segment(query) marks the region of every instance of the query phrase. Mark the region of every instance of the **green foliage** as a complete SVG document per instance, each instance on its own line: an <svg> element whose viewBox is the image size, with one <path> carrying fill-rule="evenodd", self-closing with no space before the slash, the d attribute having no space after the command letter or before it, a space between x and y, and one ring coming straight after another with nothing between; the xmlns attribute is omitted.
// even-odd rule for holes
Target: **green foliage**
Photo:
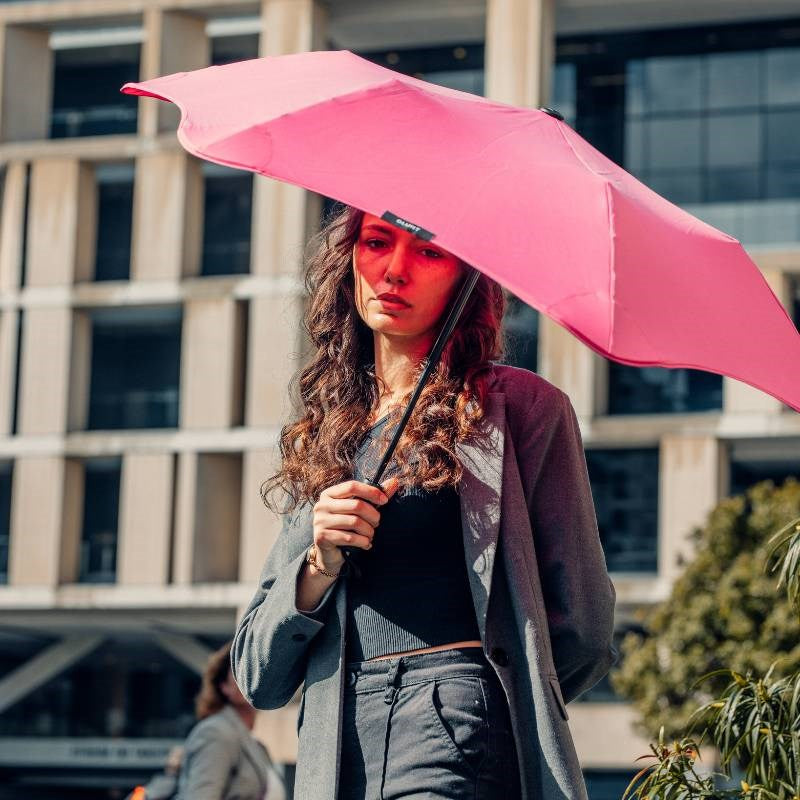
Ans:
<svg viewBox="0 0 800 800"><path fill-rule="evenodd" d="M672 588L671 596L663 603L643 613L641 621L645 634L628 633L621 643L621 666L611 672L610 680L616 692L631 701L640 718L636 727L643 736L663 726L666 738L680 740L698 705L712 700L725 692L732 671L742 674L764 675L774 663L774 678L800 673L800 619L787 598L776 593L776 578L766 570L770 536L800 515L800 482L790 477L780 488L769 481L760 482L743 494L724 499L710 512L705 525L689 534L696 554ZM796 593L800 575L795 564L794 588ZM699 677L713 673L708 679L698 684ZM785 586L789 572L781 580Z"/></svg>

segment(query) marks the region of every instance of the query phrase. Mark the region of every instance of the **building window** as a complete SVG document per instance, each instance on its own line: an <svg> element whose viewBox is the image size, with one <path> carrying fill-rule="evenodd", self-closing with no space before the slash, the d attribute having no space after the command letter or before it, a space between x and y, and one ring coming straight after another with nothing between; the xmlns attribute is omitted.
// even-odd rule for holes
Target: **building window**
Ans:
<svg viewBox="0 0 800 800"><path fill-rule="evenodd" d="M600 536L609 572L654 573L658 568L658 499L659 449L649 448L591 448L586 450L587 464L596 511Z"/></svg>
<svg viewBox="0 0 800 800"><path fill-rule="evenodd" d="M359 51L358 55L382 66L438 85L479 95L484 94L484 44L455 44L444 46L421 48L384 50L367 52Z"/></svg>
<svg viewBox="0 0 800 800"><path fill-rule="evenodd" d="M54 67L50 138L58 138L133 133L137 130L137 98L121 94L119 89L124 83L139 80L140 43L126 43L109 45L57 49L54 54Z"/></svg>
<svg viewBox="0 0 800 800"><path fill-rule="evenodd" d="M9 460L0 461L0 584L6 584L8 580L11 499L12 484L13 462Z"/></svg>
<svg viewBox="0 0 800 800"><path fill-rule="evenodd" d="M730 462L728 496L744 494L747 489L755 484L765 480L772 480L775 486L780 486L790 477L800 482L800 465L797 458L798 443L796 439L781 439L777 438L767 441L754 439L750 440L733 441L729 444Z"/></svg>
<svg viewBox="0 0 800 800"><path fill-rule="evenodd" d="M506 337L506 363L536 372L538 367L538 329L539 315L537 310L525 303L513 294L508 293L508 305L504 320L504 329Z"/></svg>
<svg viewBox="0 0 800 800"><path fill-rule="evenodd" d="M230 168L204 161L202 167L204 178L204 208L202 270L202 275L223 275L248 273L250 269L250 258L253 180L253 172Z"/></svg>
<svg viewBox="0 0 800 800"><path fill-rule="evenodd" d="M178 307L116 307L112 309L96 309L90 312L92 326L91 371L88 429L95 430L157 428L173 428L178 426L182 308Z"/></svg>
<svg viewBox="0 0 800 800"><path fill-rule="evenodd" d="M259 33L240 33L240 34L216 36L211 38L211 65L221 65L239 61L252 59L259 57Z"/></svg>
<svg viewBox="0 0 800 800"><path fill-rule="evenodd" d="M94 277L95 281L114 280L129 280L130 273L134 172L133 164L123 163L121 164L100 164L95 169L98 198L98 206L96 251Z"/></svg>
<svg viewBox="0 0 800 800"><path fill-rule="evenodd" d="M587 793L590 800L619 800L627 787L639 771L638 769L584 769L583 774L586 783Z"/></svg>
<svg viewBox="0 0 800 800"><path fill-rule="evenodd" d="M701 370L680 368L634 367L606 359L609 371L607 414L622 414L684 413L704 411L720 411L722 407L723 380L721 375Z"/></svg>
<svg viewBox="0 0 800 800"><path fill-rule="evenodd" d="M78 581L84 583L113 583L116 578L117 534L121 461L119 457L90 459L85 460L83 518Z"/></svg>
<svg viewBox="0 0 800 800"><path fill-rule="evenodd" d="M800 202L800 188L800 139L794 134L800 124L800 46L790 46L796 24L779 21L752 22L559 37L556 50L557 64L568 63L575 67L575 129L595 147L661 195L748 244L800 240Z"/></svg>

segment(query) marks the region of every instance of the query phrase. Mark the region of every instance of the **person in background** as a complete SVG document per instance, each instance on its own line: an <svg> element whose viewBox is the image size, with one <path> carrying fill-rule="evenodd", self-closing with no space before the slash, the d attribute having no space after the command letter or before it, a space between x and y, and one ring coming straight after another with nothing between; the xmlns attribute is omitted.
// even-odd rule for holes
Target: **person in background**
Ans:
<svg viewBox="0 0 800 800"><path fill-rule="evenodd" d="M177 800L286 800L286 789L281 777L276 771L266 749L252 734L256 711L243 696L232 674L230 658L231 641L209 656L196 703L197 722L186 739L178 784Z"/></svg>
<svg viewBox="0 0 800 800"><path fill-rule="evenodd" d="M183 746L176 746L170 750L162 773L153 776L146 784L137 786L124 800L173 800L177 790L177 783L183 755Z"/></svg>

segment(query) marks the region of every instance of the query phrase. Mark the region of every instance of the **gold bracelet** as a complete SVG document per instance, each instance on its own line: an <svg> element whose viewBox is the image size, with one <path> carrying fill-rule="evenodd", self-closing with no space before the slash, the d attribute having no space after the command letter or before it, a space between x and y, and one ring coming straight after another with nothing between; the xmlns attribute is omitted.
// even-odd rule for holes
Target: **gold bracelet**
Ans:
<svg viewBox="0 0 800 800"><path fill-rule="evenodd" d="M325 570L317 563L315 558L316 554L316 545L312 544L308 549L306 559L307 563L312 565L319 572L329 577L337 578L342 572L332 573Z"/></svg>

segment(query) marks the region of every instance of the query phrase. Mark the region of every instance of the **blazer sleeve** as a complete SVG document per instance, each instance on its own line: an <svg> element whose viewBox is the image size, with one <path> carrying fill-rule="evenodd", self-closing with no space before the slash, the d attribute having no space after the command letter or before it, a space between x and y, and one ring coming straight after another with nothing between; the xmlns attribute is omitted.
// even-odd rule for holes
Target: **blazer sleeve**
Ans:
<svg viewBox="0 0 800 800"><path fill-rule="evenodd" d="M286 705L304 680L310 645L323 626L339 581L334 581L313 610L303 612L296 607L297 584L304 565L307 548L314 542L312 530L301 536L292 536L293 515L285 514L282 529L268 555L260 576L258 587L236 630L231 651L231 665L236 682L246 699L257 709L274 709Z"/></svg>
<svg viewBox="0 0 800 800"><path fill-rule="evenodd" d="M617 660L618 652L613 643L615 589L607 571L605 556L601 544L582 440L576 414L568 395L555 386L547 392L539 392L529 412L520 450L526 494L555 667L565 702L569 702L599 681Z"/></svg>

